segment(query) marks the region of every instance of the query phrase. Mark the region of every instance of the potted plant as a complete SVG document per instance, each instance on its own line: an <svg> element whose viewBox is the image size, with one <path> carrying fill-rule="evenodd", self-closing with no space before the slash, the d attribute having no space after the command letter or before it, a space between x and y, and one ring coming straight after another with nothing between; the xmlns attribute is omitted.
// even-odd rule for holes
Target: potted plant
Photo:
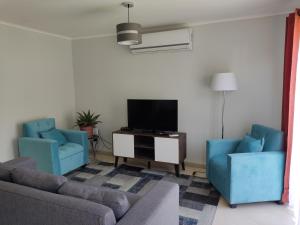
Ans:
<svg viewBox="0 0 300 225"><path fill-rule="evenodd" d="M77 118L75 125L79 127L81 131L86 131L88 135L88 137L92 137L93 135L93 128L99 123L103 123L98 119L100 116L100 114L96 114L96 115L89 110L87 112L81 111L83 112L77 112L78 117Z"/></svg>

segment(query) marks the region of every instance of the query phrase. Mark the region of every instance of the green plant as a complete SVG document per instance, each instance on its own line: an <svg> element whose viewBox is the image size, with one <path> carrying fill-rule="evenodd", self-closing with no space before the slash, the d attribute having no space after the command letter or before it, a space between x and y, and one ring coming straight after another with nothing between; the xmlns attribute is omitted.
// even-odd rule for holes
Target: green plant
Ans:
<svg viewBox="0 0 300 225"><path fill-rule="evenodd" d="M78 117L77 117L76 121L75 126L82 127L86 127L90 126L94 127L99 123L103 123L98 119L100 116L100 114L98 114L96 115L89 110L87 112L81 111L83 112L77 112Z"/></svg>

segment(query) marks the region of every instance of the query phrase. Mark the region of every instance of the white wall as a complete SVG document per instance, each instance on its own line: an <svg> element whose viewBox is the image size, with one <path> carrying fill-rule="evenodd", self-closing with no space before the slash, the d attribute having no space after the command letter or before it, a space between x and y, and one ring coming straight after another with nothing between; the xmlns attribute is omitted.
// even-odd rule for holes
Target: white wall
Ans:
<svg viewBox="0 0 300 225"><path fill-rule="evenodd" d="M17 139L21 134L21 124L25 121L47 117L55 117L58 127L67 127L72 126L75 106L71 41L21 29L14 28L4 25L0 25L0 117L0 161L5 161L14 158L17 154Z"/></svg>
<svg viewBox="0 0 300 225"><path fill-rule="evenodd" d="M210 138L216 138L220 136L220 117L221 95L210 90L209 86L210 76L216 72L233 72L238 76L239 90L228 95L225 123L225 137L239 137L249 131L251 123L259 123L278 128L280 127L283 60L284 32L285 22L284 16L272 17L207 25L194 28L193 51L187 52L169 52L150 54L131 55L128 49L117 45L114 37L86 39L73 41L73 57L76 100L76 110L85 110L89 108L101 114L104 124L101 125L105 138L110 139L112 131L127 125L126 98L179 99L179 130L187 133L188 161L205 164L205 141Z"/></svg>

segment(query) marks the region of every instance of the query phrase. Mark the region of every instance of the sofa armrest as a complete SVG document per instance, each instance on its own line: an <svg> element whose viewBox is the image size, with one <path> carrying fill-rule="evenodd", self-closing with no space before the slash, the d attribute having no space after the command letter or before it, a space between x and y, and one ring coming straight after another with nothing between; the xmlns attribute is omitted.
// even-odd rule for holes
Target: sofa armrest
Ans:
<svg viewBox="0 0 300 225"><path fill-rule="evenodd" d="M118 225L155 225L179 225L179 186L176 184L164 181L161 181L155 186L139 200L133 205L125 215L117 224Z"/></svg>
<svg viewBox="0 0 300 225"><path fill-rule="evenodd" d="M241 153L229 154L227 161L228 165L230 192L230 204L253 202L264 199L267 201L274 200L280 200L283 188L283 183L285 159L285 153L282 151L271 151L269 152Z"/></svg>
<svg viewBox="0 0 300 225"><path fill-rule="evenodd" d="M21 157L29 157L36 161L37 165L37 169L40 170L58 175L60 175L60 167L58 151L58 145L57 141L48 139L22 137L22 138L19 139L19 152Z"/></svg>
<svg viewBox="0 0 300 225"><path fill-rule="evenodd" d="M83 131L73 130L67 130L59 129L60 133L61 131L65 137L66 137L69 142L76 143L82 145L84 149L84 160L86 164L89 162L88 149L88 139L87 132Z"/></svg>
<svg viewBox="0 0 300 225"><path fill-rule="evenodd" d="M21 158L14 159L3 163L3 165L4 165L15 168L25 168L36 169L36 164L35 160L31 159L33 158L25 157L19 157Z"/></svg>
<svg viewBox="0 0 300 225"><path fill-rule="evenodd" d="M242 140L236 139L211 139L206 142L206 172L208 179L209 177L209 160L215 156L222 154L228 154L232 153L240 142Z"/></svg>

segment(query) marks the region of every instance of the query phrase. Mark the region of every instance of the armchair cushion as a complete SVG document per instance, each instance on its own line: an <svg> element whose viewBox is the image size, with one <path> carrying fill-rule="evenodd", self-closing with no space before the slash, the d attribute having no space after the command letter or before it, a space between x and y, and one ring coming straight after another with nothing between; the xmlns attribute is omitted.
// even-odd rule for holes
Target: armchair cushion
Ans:
<svg viewBox="0 0 300 225"><path fill-rule="evenodd" d="M242 153L257 152L261 152L263 148L264 144L264 138L260 139L256 139L250 136L246 135L245 136L241 142L239 144L235 150L235 153Z"/></svg>
<svg viewBox="0 0 300 225"><path fill-rule="evenodd" d="M272 128L267 127L262 125L255 124L253 126L252 125L251 136L257 139L259 139L264 138L265 140L263 151L282 151L283 149L283 132L280 131Z"/></svg>
<svg viewBox="0 0 300 225"><path fill-rule="evenodd" d="M70 156L78 153L83 151L84 150L82 145L81 145L74 143L67 143L59 147L59 157L60 159L64 159Z"/></svg>
<svg viewBox="0 0 300 225"><path fill-rule="evenodd" d="M47 131L52 129L55 128L55 119L53 118L50 118L46 119L42 119L29 122L23 124L23 133L24 137L40 138L39 132L43 131Z"/></svg>
<svg viewBox="0 0 300 225"><path fill-rule="evenodd" d="M63 176L57 176L50 174L27 168L16 168L11 171L11 173L13 182L22 185L27 186L46 191L56 193L60 186L67 181L67 178Z"/></svg>
<svg viewBox="0 0 300 225"><path fill-rule="evenodd" d="M48 130L50 131L45 131L39 132L40 136L45 139L51 139L57 141L59 146L63 145L68 142L67 141L63 134L58 130L54 128L55 129Z"/></svg>

